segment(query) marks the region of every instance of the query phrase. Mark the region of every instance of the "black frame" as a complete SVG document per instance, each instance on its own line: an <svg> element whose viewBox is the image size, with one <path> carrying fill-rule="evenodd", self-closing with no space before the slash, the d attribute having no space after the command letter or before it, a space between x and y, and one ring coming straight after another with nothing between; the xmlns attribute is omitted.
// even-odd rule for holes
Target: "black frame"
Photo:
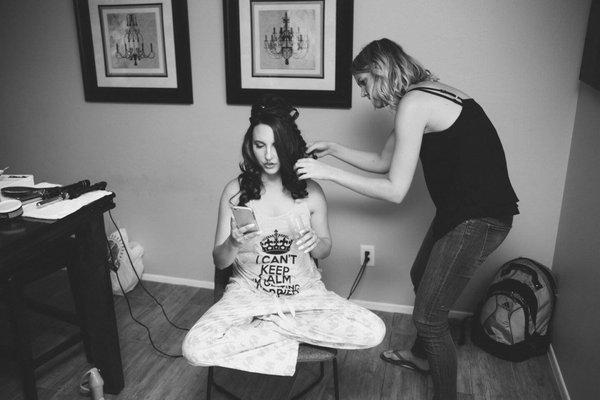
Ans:
<svg viewBox="0 0 600 400"><path fill-rule="evenodd" d="M252 104L263 94L277 94L283 96L294 105L310 107L351 108L352 80L350 69L352 59L353 11L353 0L337 0L336 7L336 25L335 90L284 90L262 89L245 89L241 87L239 4L239 0L223 0L224 14L226 90L228 104Z"/></svg>
<svg viewBox="0 0 600 400"><path fill-rule="evenodd" d="M99 87L97 82L90 19L88 0L73 0L77 25L85 100L92 102L120 102L143 103L170 103L193 104L191 72L189 29L188 23L187 0L171 0L171 4L173 20L175 54L176 58L175 62L177 71L177 88L155 88ZM149 4L154 3L150 0Z"/></svg>
<svg viewBox="0 0 600 400"><path fill-rule="evenodd" d="M592 1L589 15L587 31L585 40L584 49L580 71L580 80L588 84L597 90L600 90L600 1Z"/></svg>

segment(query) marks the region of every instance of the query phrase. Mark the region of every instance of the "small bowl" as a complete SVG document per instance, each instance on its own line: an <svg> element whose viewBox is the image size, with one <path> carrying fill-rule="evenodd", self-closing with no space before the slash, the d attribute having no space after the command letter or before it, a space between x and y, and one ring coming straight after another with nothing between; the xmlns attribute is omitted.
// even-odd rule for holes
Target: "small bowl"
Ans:
<svg viewBox="0 0 600 400"><path fill-rule="evenodd" d="M0 221L15 218L23 214L22 204L20 200L11 199L10 200L0 201Z"/></svg>

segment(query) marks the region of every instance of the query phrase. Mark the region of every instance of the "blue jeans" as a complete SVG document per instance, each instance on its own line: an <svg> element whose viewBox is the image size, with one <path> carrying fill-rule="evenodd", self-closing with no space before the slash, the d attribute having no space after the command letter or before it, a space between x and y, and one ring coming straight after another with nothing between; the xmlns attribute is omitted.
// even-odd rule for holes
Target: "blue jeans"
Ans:
<svg viewBox="0 0 600 400"><path fill-rule="evenodd" d="M443 237L436 241L430 228L417 255L411 271L411 277L416 295L413 318L418 335L410 352L417 357L428 360L434 387L434 400L457 400L457 361L456 350L450 332L448 318L449 311L477 269L494 250L503 242L512 226L512 216L500 219L487 217L483 218L470 219L461 223Z"/></svg>

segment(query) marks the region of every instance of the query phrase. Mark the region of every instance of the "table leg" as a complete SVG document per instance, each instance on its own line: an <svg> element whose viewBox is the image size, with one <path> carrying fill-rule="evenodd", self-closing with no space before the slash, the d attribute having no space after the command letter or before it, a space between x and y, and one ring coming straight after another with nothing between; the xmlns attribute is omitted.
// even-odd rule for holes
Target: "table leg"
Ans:
<svg viewBox="0 0 600 400"><path fill-rule="evenodd" d="M78 271L74 274L77 278L73 291L80 294L82 312L84 316L85 330L88 336L92 357L104 380L104 392L112 394L118 394L124 387L124 380L117 327L107 259L107 248L103 217L99 214L95 216L76 233L77 247L72 267Z"/></svg>
<svg viewBox="0 0 600 400"><path fill-rule="evenodd" d="M16 278L12 277L8 279L9 289L9 299L10 319L13 326L14 338L19 365L21 372L24 397L27 400L38 400L35 375L35 370L28 326L26 319L26 313L25 302L23 296L23 290Z"/></svg>
<svg viewBox="0 0 600 400"><path fill-rule="evenodd" d="M67 271L72 295L79 322L85 352L87 361L91 364L94 364L94 359L92 354L90 340L85 321L85 312L83 308L84 301L82 295L82 288L79 283L81 278L80 276L81 272L74 263L76 251L74 245L70 252L70 257L67 264Z"/></svg>

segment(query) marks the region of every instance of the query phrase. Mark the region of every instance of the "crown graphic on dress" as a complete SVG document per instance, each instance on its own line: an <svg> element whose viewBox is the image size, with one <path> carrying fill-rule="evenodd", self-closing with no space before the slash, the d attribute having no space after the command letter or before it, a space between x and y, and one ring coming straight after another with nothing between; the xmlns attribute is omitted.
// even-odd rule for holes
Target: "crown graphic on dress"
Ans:
<svg viewBox="0 0 600 400"><path fill-rule="evenodd" d="M280 254L287 253L292 245L293 239L286 235L278 233L278 230L274 230L274 233L265 237L260 243L261 248L262 247L263 251L269 254Z"/></svg>

